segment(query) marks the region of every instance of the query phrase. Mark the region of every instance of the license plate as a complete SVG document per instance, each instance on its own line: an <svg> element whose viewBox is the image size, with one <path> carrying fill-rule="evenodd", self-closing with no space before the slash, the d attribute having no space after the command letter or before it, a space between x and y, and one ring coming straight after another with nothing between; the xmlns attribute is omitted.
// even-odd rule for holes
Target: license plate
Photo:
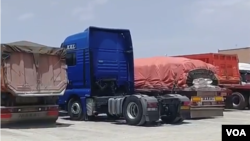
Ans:
<svg viewBox="0 0 250 141"><path fill-rule="evenodd" d="M200 102L201 101L201 97L195 96L194 96L190 99L195 102Z"/></svg>
<svg viewBox="0 0 250 141"><path fill-rule="evenodd" d="M212 105L212 102L202 102L203 105Z"/></svg>
<svg viewBox="0 0 250 141"><path fill-rule="evenodd" d="M202 101L215 101L215 98L213 97L204 97L203 96Z"/></svg>
<svg viewBox="0 0 250 141"><path fill-rule="evenodd" d="M224 101L224 97L220 96L216 96L218 97L215 97L215 101Z"/></svg>
<svg viewBox="0 0 250 141"><path fill-rule="evenodd" d="M38 117L40 115L37 113L21 113L23 114L19 114L19 118L31 118Z"/></svg>
<svg viewBox="0 0 250 141"><path fill-rule="evenodd" d="M37 109L35 108L24 108L20 110L23 112L30 112L37 111Z"/></svg>
<svg viewBox="0 0 250 141"><path fill-rule="evenodd" d="M189 106L181 106L181 110L185 110L189 109Z"/></svg>

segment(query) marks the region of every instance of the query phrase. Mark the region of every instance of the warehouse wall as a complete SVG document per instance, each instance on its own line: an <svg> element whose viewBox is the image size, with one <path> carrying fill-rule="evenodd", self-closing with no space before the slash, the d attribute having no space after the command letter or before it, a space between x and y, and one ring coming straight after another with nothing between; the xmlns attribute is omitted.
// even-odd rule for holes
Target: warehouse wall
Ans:
<svg viewBox="0 0 250 141"><path fill-rule="evenodd" d="M225 50L218 50L218 53L227 54L237 54L239 59L239 62L244 63L250 63L250 47L248 47L244 48L231 49Z"/></svg>

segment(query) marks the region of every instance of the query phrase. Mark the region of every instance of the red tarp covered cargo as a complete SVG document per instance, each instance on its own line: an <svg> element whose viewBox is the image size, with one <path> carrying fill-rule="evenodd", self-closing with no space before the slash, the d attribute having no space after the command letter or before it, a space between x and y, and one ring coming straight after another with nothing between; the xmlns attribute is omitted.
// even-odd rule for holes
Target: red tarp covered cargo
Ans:
<svg viewBox="0 0 250 141"><path fill-rule="evenodd" d="M216 73L216 69L217 68L212 65L199 60L195 60L179 57L153 57L149 58L134 59L135 79L135 88L138 89L170 89L173 87L174 81L177 81L178 87L186 87L186 81L188 73L189 72L196 69L206 69L210 70L215 73Z"/></svg>

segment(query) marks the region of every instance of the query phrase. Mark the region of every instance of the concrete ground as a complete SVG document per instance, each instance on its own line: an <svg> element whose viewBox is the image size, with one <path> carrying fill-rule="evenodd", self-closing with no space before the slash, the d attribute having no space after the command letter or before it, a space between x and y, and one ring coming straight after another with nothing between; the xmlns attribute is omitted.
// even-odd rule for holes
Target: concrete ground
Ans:
<svg viewBox="0 0 250 141"><path fill-rule="evenodd" d="M221 124L250 124L250 110L244 111L230 111L224 112L225 116L221 118L208 119L192 120L188 120L181 125L156 125L152 127L135 127L126 125L121 122L112 123L114 122L82 122L70 121L62 118L58 120L57 125L53 126L41 125L36 125L22 126L10 128L1 129L1 140L4 141L99 141L97 140L106 141L155 141L159 140L178 141L196 141L200 140L213 141L217 141L221 140Z"/></svg>

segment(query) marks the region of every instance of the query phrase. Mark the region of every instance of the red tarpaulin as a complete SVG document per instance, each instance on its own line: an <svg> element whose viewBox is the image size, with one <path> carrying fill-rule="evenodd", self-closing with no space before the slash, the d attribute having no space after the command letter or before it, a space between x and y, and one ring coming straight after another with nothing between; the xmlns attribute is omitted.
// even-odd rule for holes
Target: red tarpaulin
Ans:
<svg viewBox="0 0 250 141"><path fill-rule="evenodd" d="M173 86L175 80L175 78L178 83L178 87L186 87L186 81L188 73L192 70L197 69L207 69L212 71L216 73L216 67L212 65L199 60L195 60L179 57L152 57L150 58L146 58L136 59L134 60L135 78L135 88L138 89L145 89L143 88L152 89L171 89Z"/></svg>

